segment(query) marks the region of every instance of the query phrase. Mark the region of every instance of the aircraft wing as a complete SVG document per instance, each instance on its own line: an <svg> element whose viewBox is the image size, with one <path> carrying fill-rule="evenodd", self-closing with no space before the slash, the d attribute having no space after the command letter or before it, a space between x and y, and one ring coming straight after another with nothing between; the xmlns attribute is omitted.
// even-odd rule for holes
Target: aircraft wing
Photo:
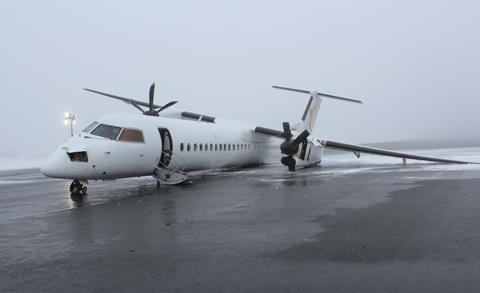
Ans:
<svg viewBox="0 0 480 293"><path fill-rule="evenodd" d="M84 90L94 93L109 97L125 102L125 103L135 105L135 104L140 105L145 107L149 107L151 105L148 103L133 99L119 96L91 89L85 88ZM154 109L162 108L162 106L154 104L152 104Z"/></svg>
<svg viewBox="0 0 480 293"><path fill-rule="evenodd" d="M478 164L480 163L462 161L437 158L417 155L387 150L365 146L360 145L356 145L339 142L328 140L324 140L320 142L324 147L334 149L346 151L350 151L356 153L363 153L379 155L394 157L405 159L410 159L415 160L436 162L441 163L464 164Z"/></svg>

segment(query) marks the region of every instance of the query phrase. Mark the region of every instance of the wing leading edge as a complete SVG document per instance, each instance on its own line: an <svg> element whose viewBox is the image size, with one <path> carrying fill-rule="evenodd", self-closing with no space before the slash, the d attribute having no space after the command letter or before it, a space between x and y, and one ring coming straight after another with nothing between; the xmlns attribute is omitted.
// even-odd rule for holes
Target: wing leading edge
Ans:
<svg viewBox="0 0 480 293"><path fill-rule="evenodd" d="M340 150L356 152L357 153L364 153L380 155L399 158L426 161L437 162L441 163L464 164L478 164L480 163L462 161L437 158L410 154L393 151L376 148L359 145L355 145L332 141L330 140L324 140L320 142L324 147L329 148Z"/></svg>

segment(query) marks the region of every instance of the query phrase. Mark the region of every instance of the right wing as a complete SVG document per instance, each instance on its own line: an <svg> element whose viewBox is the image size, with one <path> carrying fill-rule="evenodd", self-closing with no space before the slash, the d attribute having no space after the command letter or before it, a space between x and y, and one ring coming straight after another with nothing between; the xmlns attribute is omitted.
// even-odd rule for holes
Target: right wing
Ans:
<svg viewBox="0 0 480 293"><path fill-rule="evenodd" d="M87 91L101 95L116 99L124 102L128 104L135 105L135 104L140 105L145 107L149 107L149 103L148 103L133 99L119 96L91 89L85 88L83 89L86 91ZM163 106L152 104L154 109L162 108ZM142 110L141 110L142 112L144 111Z"/></svg>
<svg viewBox="0 0 480 293"><path fill-rule="evenodd" d="M465 164L478 164L480 163L462 161L445 159L423 156L404 153L365 146L359 145L348 144L329 140L324 140L320 142L324 147L329 148L346 151L351 151L355 153L364 153L380 155L405 159L409 159L425 161L437 162L442 163Z"/></svg>

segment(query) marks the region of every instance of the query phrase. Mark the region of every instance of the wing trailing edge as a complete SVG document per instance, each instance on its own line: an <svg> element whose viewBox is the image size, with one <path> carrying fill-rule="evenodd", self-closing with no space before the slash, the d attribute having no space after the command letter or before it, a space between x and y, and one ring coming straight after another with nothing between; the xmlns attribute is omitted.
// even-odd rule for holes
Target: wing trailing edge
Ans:
<svg viewBox="0 0 480 293"><path fill-rule="evenodd" d="M471 162L455 160L444 159L417 155L393 151L359 145L356 145L339 142L328 140L324 140L320 142L324 147L334 149L359 153L363 153L395 157L403 159L408 159L424 161L436 162L440 163L461 164L480 164L480 163Z"/></svg>

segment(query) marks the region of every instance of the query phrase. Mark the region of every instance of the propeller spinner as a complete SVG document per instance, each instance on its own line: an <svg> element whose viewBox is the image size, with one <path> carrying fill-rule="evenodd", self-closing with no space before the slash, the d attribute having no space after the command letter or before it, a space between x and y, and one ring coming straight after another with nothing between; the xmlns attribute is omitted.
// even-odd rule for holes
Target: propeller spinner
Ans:
<svg viewBox="0 0 480 293"><path fill-rule="evenodd" d="M154 116L159 116L159 112L160 112L173 105L177 103L177 101L172 101L162 106L154 104L155 82L150 86L149 95L149 101L148 103L137 100L119 96L94 90L86 88L84 90L98 94L102 95L122 101L135 107L145 115ZM148 109L141 108L143 107Z"/></svg>

